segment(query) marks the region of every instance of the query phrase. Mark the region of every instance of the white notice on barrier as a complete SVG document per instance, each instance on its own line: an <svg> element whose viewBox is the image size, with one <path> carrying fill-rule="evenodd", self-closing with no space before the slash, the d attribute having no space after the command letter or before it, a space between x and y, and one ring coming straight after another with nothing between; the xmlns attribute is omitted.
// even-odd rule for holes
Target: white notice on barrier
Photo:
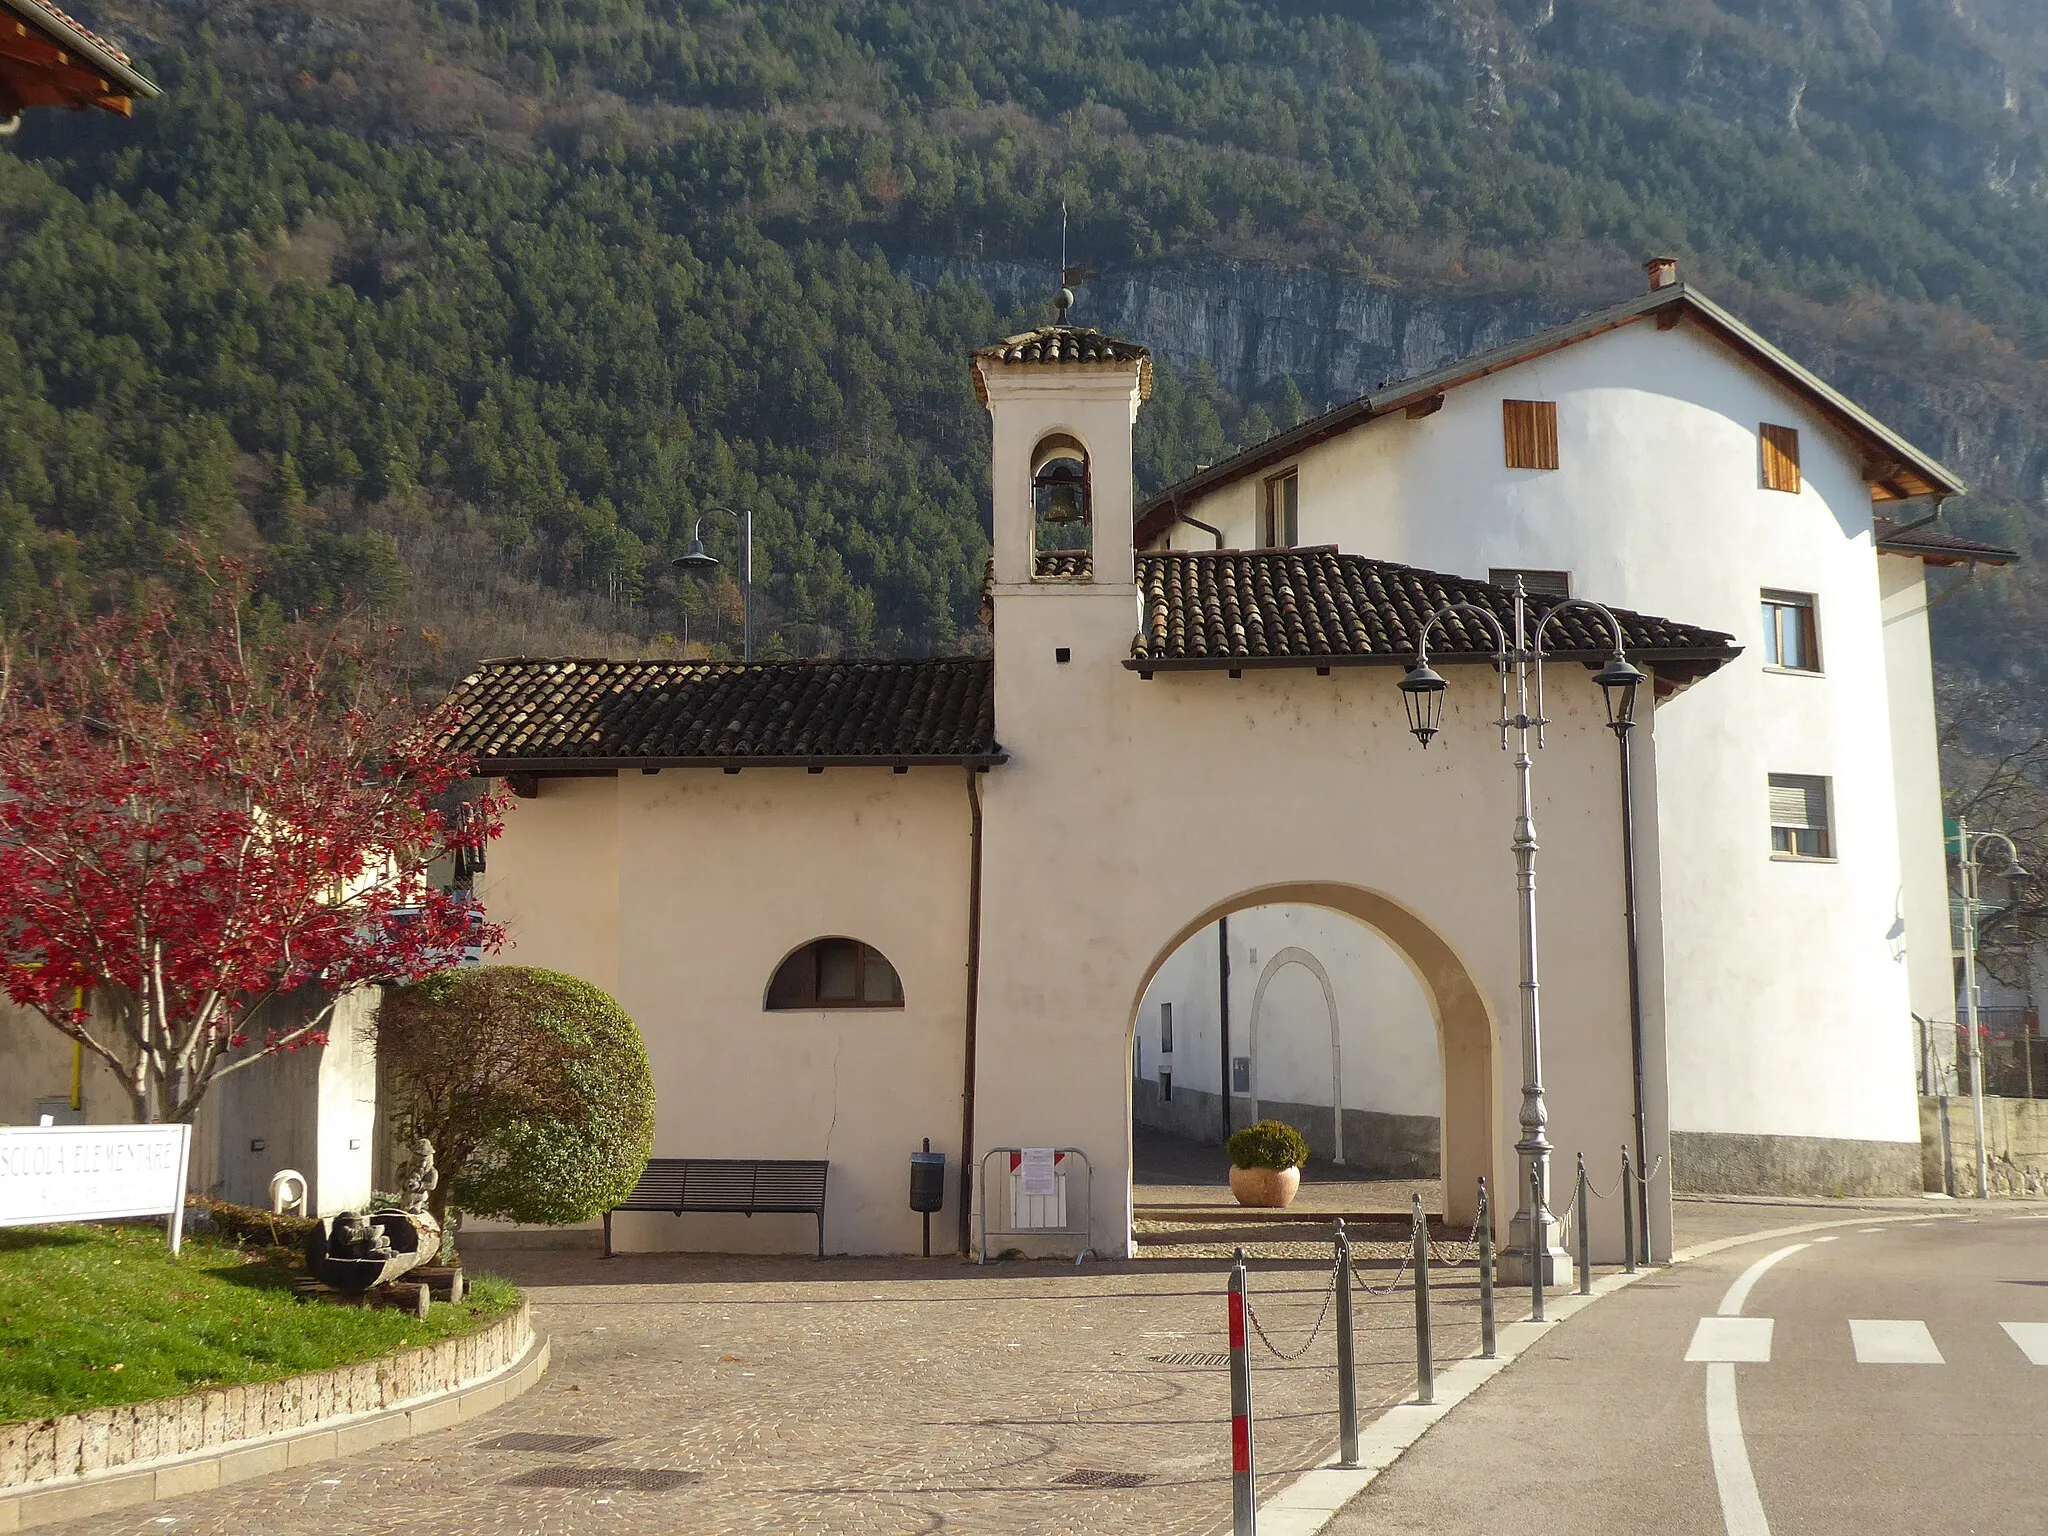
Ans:
<svg viewBox="0 0 2048 1536"><path fill-rule="evenodd" d="M1048 1147L1027 1147L1022 1149L1020 1170L1021 1180L1020 1194L1024 1197L1052 1197L1058 1192L1055 1177L1055 1149Z"/></svg>
<svg viewBox="0 0 2048 1536"><path fill-rule="evenodd" d="M191 1127L187 1124L164 1125L0 1127L0 1227L158 1215L171 1216L171 1248L179 1247Z"/></svg>

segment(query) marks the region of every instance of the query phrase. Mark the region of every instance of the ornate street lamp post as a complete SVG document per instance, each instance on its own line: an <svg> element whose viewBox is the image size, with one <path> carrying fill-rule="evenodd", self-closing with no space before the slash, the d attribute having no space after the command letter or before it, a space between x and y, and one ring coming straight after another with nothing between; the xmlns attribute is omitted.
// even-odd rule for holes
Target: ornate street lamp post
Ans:
<svg viewBox="0 0 2048 1536"><path fill-rule="evenodd" d="M1554 1239L1549 1203L1551 1146L1542 1078L1535 888L1536 841L1533 820L1531 731L1537 748L1544 746L1543 671L1545 635L1561 613L1580 608L1600 616L1613 640L1613 654L1594 676L1603 691L1610 726L1620 734L1632 723L1637 690L1645 676L1626 659L1620 625L1608 608L1584 599L1562 598L1531 624L1523 581L1517 576L1513 596L1512 635L1491 610L1470 600L1451 603L1431 614L1419 635L1415 662L1399 682L1411 730L1426 748L1440 728L1447 683L1428 663L1429 637L1444 620L1456 614L1475 620L1494 637L1493 660L1501 683L1499 730L1504 751L1511 728L1517 735L1518 810L1512 842L1517 871L1523 1080L1520 1140L1522 1208L1512 1220L1513 1248L1528 1254L1533 1233L1545 1284L1560 1283L1556 1269L1570 1262ZM1513 676L1515 713L1509 714L1509 679ZM1532 669L1535 683L1534 713L1529 695ZM1533 1174L1535 1207L1529 1207Z"/></svg>
<svg viewBox="0 0 2048 1536"><path fill-rule="evenodd" d="M749 662L753 660L753 523L751 509L742 511L720 506L706 508L694 521L692 540L685 553L671 561L674 567L695 572L708 572L718 568L721 562L706 551L701 536L701 524L705 515L721 514L732 517L742 525L743 660Z"/></svg>
<svg viewBox="0 0 2048 1536"><path fill-rule="evenodd" d="M2009 879L2025 876L2016 845L2008 835L1995 831L1972 833L1965 819L1959 819L1957 834L1962 884L1964 951L1964 990L1968 1032L1972 1098L1976 1140L1976 1195L1988 1199L1988 1153L1985 1122L1983 1054L1979 1023L1979 992L1976 961L1980 900L1979 887L1981 874L1980 847L1987 842L2003 845L2009 861L2004 872Z"/></svg>

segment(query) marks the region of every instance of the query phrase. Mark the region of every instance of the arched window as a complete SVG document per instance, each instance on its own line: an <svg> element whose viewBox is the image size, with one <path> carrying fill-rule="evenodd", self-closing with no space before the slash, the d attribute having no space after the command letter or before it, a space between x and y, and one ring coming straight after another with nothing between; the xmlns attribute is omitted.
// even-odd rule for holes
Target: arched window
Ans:
<svg viewBox="0 0 2048 1536"><path fill-rule="evenodd" d="M769 984L765 1006L769 1011L797 1011L819 1009L902 1008L903 990L895 968L877 948L847 937L825 937L800 947L783 961Z"/></svg>
<svg viewBox="0 0 2048 1536"><path fill-rule="evenodd" d="M1092 534L1092 514L1089 460L1086 447L1068 433L1053 433L1039 443L1032 456L1034 526L1034 551L1038 576L1056 575L1068 580L1080 573L1074 559L1090 552Z"/></svg>

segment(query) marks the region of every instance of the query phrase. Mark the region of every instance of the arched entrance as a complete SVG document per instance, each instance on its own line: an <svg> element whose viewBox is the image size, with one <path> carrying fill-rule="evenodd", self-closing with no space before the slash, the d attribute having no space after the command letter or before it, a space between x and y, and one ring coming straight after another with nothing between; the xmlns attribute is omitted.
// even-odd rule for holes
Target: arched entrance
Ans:
<svg viewBox="0 0 2048 1536"><path fill-rule="evenodd" d="M1253 994L1248 1030L1249 1040L1251 1111L1254 1118L1259 1117L1260 1077L1260 1031L1268 989L1275 976L1290 964L1308 970L1319 983L1327 1012L1330 1042L1330 1065L1333 1161L1340 1164L1345 1161L1343 1131L1344 1108L1341 1028L1336 997L1327 969L1313 953L1296 946L1289 946L1274 954L1261 970Z"/></svg>
<svg viewBox="0 0 2048 1536"><path fill-rule="evenodd" d="M1494 1022L1482 992L1466 964L1447 941L1413 911L1384 893L1338 882L1306 881L1273 884L1246 890L1209 905L1167 938L1145 968L1128 1009L1126 1055L1135 1043L1140 1008L1151 981L1170 956L1188 940L1220 920L1254 907L1289 905L1320 907L1344 914L1373 930L1401 957L1426 995L1435 1024L1442 1072L1441 1167L1445 1216L1452 1221L1470 1221L1476 1213L1477 1180L1494 1177L1507 1162L1498 1133L1499 1096ZM1285 967L1277 952L1263 972L1257 990ZM1330 1001L1333 1029L1336 1016L1334 998ZM1254 995L1253 1012L1262 999Z"/></svg>

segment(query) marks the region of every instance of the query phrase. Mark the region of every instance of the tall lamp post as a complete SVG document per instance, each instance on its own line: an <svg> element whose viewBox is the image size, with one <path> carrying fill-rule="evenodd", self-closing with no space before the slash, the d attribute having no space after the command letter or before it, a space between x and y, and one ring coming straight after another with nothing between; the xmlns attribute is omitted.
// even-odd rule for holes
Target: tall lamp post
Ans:
<svg viewBox="0 0 2048 1536"><path fill-rule="evenodd" d="M2010 836L1998 831L1971 832L1965 819L1958 819L1958 839L1962 885L1964 948L1964 990L1969 1042L1972 1099L1976 1141L1976 1192L1979 1199L1988 1198L1988 1152L1985 1121L1983 1053L1979 1024L1979 990L1976 965L1981 867L1979 849L1986 843L2002 844L2009 860L2005 873L2008 879L2025 875L2016 846Z"/></svg>
<svg viewBox="0 0 2048 1536"><path fill-rule="evenodd" d="M1513 596L1512 635L1491 610L1470 600L1451 603L1431 614L1419 635L1415 662L1399 682L1411 730L1426 749L1441 725L1447 682L1428 665L1429 637L1443 621L1457 614L1475 620L1494 637L1493 661L1500 678L1500 731L1503 751L1511 729L1517 734L1518 809L1512 843L1517 869L1523 1083L1519 1138L1521 1206L1511 1225L1513 1247L1525 1253L1538 1252L1543 1284L1560 1283L1560 1273L1568 1276L1569 1257L1555 1241L1549 1203L1551 1145L1542 1076L1535 889L1536 838L1533 823L1531 732L1539 750L1544 744L1543 685L1544 640L1553 622L1568 609L1585 609L1604 620L1613 641L1613 653L1593 678L1602 688L1610 726L1620 733L1632 724L1637 691L1645 676L1626 659L1621 627L1609 609L1584 599L1563 598L1531 624L1524 584L1518 576ZM1514 713L1509 714L1509 680L1513 675ZM1532 713L1530 687L1532 670L1536 688Z"/></svg>
<svg viewBox="0 0 2048 1536"><path fill-rule="evenodd" d="M701 525L705 516L720 514L732 517L742 525L743 659L750 663L753 658L753 522L751 509L739 510L717 506L705 509L694 521L692 539L685 553L671 561L675 568L696 572L707 572L719 568L721 562L706 550L701 537Z"/></svg>

